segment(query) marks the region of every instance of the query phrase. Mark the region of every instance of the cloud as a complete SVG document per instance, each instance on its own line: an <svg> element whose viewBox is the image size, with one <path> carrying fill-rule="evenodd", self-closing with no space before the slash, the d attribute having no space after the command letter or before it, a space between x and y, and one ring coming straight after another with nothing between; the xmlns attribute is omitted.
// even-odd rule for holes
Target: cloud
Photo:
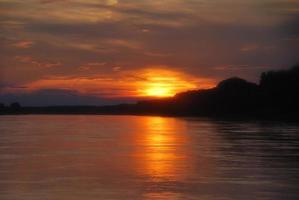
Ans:
<svg viewBox="0 0 299 200"><path fill-rule="evenodd" d="M136 88L127 83L129 78L132 83L146 81L148 77L138 74L149 68L155 72L155 66L162 66L169 71L174 71L193 76L184 78L196 85L205 85L203 81L199 84L197 79L203 79L207 85L230 76L240 76L253 81L264 68L258 66L265 66L272 69L283 68L298 62L299 43L296 41L299 36L298 13L299 3L295 0L270 0L260 1L222 0L208 1L188 0L184 1L178 0L157 1L147 0L140 1L134 0L119 1L113 0L67 0L63 1L53 0L31 0L25 1L16 0L12 1L4 1L1 6L0 22L1 36L0 75L2 80L17 85L33 85L38 83L44 85L40 89L50 88L61 89L74 89L68 84L75 83L75 79L80 79L80 92L84 91L90 94L103 95L131 95L136 93ZM124 93L129 87L129 93ZM66 78L61 81L59 77Z"/></svg>
<svg viewBox="0 0 299 200"><path fill-rule="evenodd" d="M47 62L39 61L35 59L31 56L17 56L14 58L18 61L19 61L23 63L28 63L34 66L36 66L40 68L48 68L57 67L63 65L59 62Z"/></svg>
<svg viewBox="0 0 299 200"><path fill-rule="evenodd" d="M257 50L259 47L258 45L254 44L251 44L243 46L240 50L244 52L253 51Z"/></svg>
<svg viewBox="0 0 299 200"><path fill-rule="evenodd" d="M110 6L118 4L118 0L106 0L106 4Z"/></svg>
<svg viewBox="0 0 299 200"><path fill-rule="evenodd" d="M93 63L88 63L79 67L79 70L83 71L87 71L95 69L96 68L103 67L107 64L104 62L91 62Z"/></svg>
<svg viewBox="0 0 299 200"><path fill-rule="evenodd" d="M4 88L4 93L13 93L22 91L26 93L30 93L41 90L50 89L58 90L59 89L75 91L80 94L101 97L118 99L123 97L128 98L143 98L145 94L144 92L146 88L159 84L172 88L170 89L175 93L181 92L187 90L201 88L209 88L214 86L215 82L209 78L197 77L177 71L170 70L162 66L158 66L154 68L147 68L136 71L131 71L121 70L121 68L113 68L112 70L113 76L109 75L79 76L55 76L49 77L28 83L19 85L20 86L17 91L16 88L8 87ZM20 90L22 86L24 90Z"/></svg>
<svg viewBox="0 0 299 200"><path fill-rule="evenodd" d="M35 43L33 41L29 41L23 40L25 41L20 41L12 45L18 48L25 49L29 48Z"/></svg>
<svg viewBox="0 0 299 200"><path fill-rule="evenodd" d="M57 3L65 2L69 2L69 0L40 0L40 3L43 4Z"/></svg>

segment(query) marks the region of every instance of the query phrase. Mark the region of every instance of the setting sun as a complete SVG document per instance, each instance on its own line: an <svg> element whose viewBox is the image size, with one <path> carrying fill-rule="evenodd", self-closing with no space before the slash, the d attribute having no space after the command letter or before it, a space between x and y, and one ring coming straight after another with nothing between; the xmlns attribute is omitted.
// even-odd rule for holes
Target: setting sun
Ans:
<svg viewBox="0 0 299 200"><path fill-rule="evenodd" d="M180 92L194 89L198 87L199 79L196 79L193 77L180 72L167 69L151 68L147 69L139 72L139 77L142 77L142 79L136 83L138 96L147 97L171 97ZM204 81L207 82L209 81Z"/></svg>
<svg viewBox="0 0 299 200"><path fill-rule="evenodd" d="M145 94L148 96L165 97L169 97L174 95L173 90L171 87L171 86L166 85L162 84L157 83L159 84L154 84L147 89L145 90Z"/></svg>

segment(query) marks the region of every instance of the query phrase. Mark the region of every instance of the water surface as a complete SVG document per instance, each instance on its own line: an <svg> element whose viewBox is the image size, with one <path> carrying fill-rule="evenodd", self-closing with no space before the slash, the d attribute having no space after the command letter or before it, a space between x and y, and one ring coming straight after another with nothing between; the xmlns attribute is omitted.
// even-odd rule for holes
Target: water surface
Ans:
<svg viewBox="0 0 299 200"><path fill-rule="evenodd" d="M230 200L234 199L247 200L257 199L266 200L278 200L299 199L299 125L282 123L260 122L242 122L218 121L206 119L128 116L107 116L30 115L26 116L0 116L0 200L38 200L42 199L59 200L87 200L132 199L153 200L158 199L183 200L188 199L211 200Z"/></svg>

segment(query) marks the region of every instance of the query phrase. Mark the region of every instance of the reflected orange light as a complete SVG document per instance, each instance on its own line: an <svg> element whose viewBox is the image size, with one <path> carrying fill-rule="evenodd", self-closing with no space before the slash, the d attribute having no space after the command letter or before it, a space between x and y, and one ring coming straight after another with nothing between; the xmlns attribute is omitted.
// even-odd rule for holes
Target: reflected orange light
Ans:
<svg viewBox="0 0 299 200"><path fill-rule="evenodd" d="M150 139L153 145L156 146L160 146L164 143L163 142L167 141L167 138L165 136L161 135L152 135Z"/></svg>
<svg viewBox="0 0 299 200"><path fill-rule="evenodd" d="M150 177L152 177L155 182L163 181L163 179L176 179L181 178L182 173L180 173L180 166L185 159L182 152L180 148L181 144L185 142L185 138L180 135L174 134L173 128L179 129L176 123L171 119L167 119L160 117L151 117L146 119L147 131L143 138L145 149L141 150L144 165L143 169L143 173L145 173Z"/></svg>

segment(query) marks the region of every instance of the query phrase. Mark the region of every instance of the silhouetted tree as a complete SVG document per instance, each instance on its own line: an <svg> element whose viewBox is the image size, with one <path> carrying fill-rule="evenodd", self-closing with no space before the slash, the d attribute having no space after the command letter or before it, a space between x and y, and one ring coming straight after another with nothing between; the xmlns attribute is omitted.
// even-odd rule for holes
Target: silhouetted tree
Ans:
<svg viewBox="0 0 299 200"><path fill-rule="evenodd" d="M19 111L21 109L21 105L17 102L12 103L10 105L10 109L14 111Z"/></svg>
<svg viewBox="0 0 299 200"><path fill-rule="evenodd" d="M141 108L144 110L166 112L170 114L197 115L212 115L216 116L237 114L247 116L251 115L272 116L278 116L282 115L295 116L299 111L299 66L286 70L265 72L261 76L261 80L259 85L247 81L236 77L230 78L221 82L214 88L210 89L189 91L177 94L174 98L148 101L137 104L136 108Z"/></svg>
<svg viewBox="0 0 299 200"><path fill-rule="evenodd" d="M258 101L258 94L259 94L257 85L236 77L234 77L229 79L222 81L214 88L205 90L190 91L178 94L174 97L175 105L186 114L198 114L217 115L229 113L242 113L250 111L250 112L257 107Z"/></svg>
<svg viewBox="0 0 299 200"><path fill-rule="evenodd" d="M264 106L271 110L279 110L284 111L299 110L299 71L299 66L295 66L289 70L271 71L262 73L260 83L260 87L262 91L263 97L263 102Z"/></svg>
<svg viewBox="0 0 299 200"><path fill-rule="evenodd" d="M3 110L4 110L5 106L5 104L1 103L0 104L0 111Z"/></svg>

